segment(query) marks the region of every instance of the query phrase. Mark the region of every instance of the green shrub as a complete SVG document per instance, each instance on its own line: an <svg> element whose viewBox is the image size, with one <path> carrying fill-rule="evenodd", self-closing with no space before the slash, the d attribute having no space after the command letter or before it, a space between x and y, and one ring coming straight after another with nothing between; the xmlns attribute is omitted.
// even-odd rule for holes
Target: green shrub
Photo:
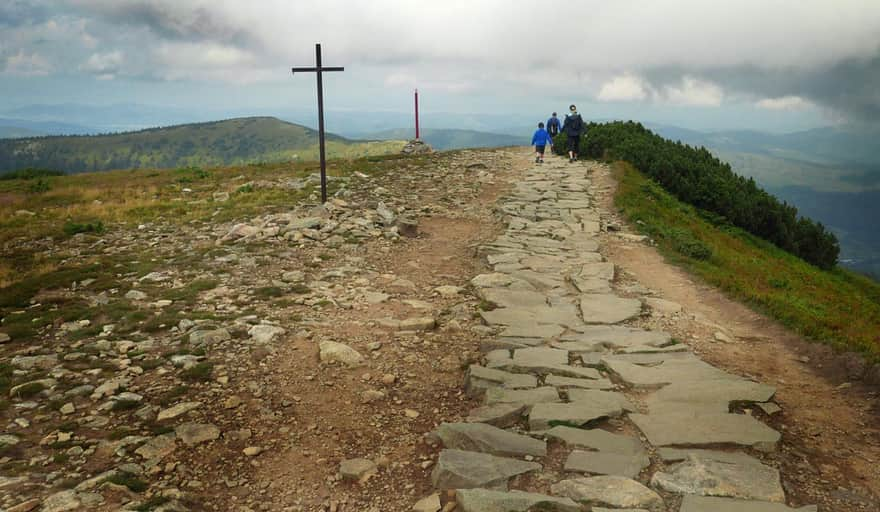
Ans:
<svg viewBox="0 0 880 512"><path fill-rule="evenodd" d="M50 190L49 182L41 178L36 181L29 184L27 188L27 192L31 194L37 194L47 192Z"/></svg>
<svg viewBox="0 0 880 512"><path fill-rule="evenodd" d="M202 362L182 371L180 375L182 379L194 382L202 382L210 380L213 369L213 364L206 362Z"/></svg>
<svg viewBox="0 0 880 512"><path fill-rule="evenodd" d="M92 233L99 234L104 232L105 228L101 221L82 223L75 222L68 220L63 226L63 231L66 235L71 236L81 233Z"/></svg>
<svg viewBox="0 0 880 512"><path fill-rule="evenodd" d="M59 171L47 169L27 168L10 172L0 175L0 180L12 180L16 179L27 180L37 179L45 177L58 176L62 176L66 175L63 171Z"/></svg>
<svg viewBox="0 0 880 512"><path fill-rule="evenodd" d="M140 493L146 490L149 486L147 483L140 479L135 475L130 473L122 472L114 475L107 479L108 481L114 484L127 487L131 491Z"/></svg>

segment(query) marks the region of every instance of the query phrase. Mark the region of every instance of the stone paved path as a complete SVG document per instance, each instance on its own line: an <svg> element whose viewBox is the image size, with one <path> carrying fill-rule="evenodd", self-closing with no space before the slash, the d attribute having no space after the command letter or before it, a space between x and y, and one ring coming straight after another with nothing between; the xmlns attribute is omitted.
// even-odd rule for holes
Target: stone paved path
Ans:
<svg viewBox="0 0 880 512"><path fill-rule="evenodd" d="M642 314L644 300L614 290L614 266L599 255L599 216L591 201L589 172L599 163L568 164L556 159L532 170L499 205L509 226L504 234L479 249L494 271L471 280L484 304L483 321L499 333L493 340L483 343L484 363L470 367L464 385L468 393L481 397L485 404L471 412L465 423L442 423L433 434L443 447L431 479L438 490L456 489L457 509L464 512L649 510L768 512L818 509L788 507L778 470L759 459L760 454L777 450L780 434L742 410L741 404L769 402L775 388L733 375L705 363L666 333L630 327L626 323ZM545 473L548 443L561 444L566 452L563 473ZM511 489L527 475L537 475L537 481L552 479L548 495ZM611 431L609 419L629 427Z"/></svg>

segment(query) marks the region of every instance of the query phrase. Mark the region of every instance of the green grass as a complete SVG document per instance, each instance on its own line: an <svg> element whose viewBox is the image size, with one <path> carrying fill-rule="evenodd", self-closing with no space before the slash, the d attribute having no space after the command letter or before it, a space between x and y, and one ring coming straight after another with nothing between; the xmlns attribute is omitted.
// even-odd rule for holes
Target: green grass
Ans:
<svg viewBox="0 0 880 512"><path fill-rule="evenodd" d="M213 363L202 362L180 372L180 377L183 379L192 382L205 382L210 380L213 369Z"/></svg>
<svg viewBox="0 0 880 512"><path fill-rule="evenodd" d="M617 161L613 167L619 184L614 203L628 220L644 234L652 237L668 260L685 268L738 299L775 318L791 329L811 339L829 344L839 349L860 352L873 361L880 361L880 284L865 277L838 267L824 271L742 230L723 223L713 216L680 202L628 164Z"/></svg>

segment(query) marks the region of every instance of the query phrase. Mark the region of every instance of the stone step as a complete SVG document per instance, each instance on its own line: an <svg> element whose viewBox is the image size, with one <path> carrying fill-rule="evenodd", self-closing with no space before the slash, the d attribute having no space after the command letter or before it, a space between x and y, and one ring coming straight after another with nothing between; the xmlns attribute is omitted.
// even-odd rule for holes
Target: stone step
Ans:
<svg viewBox="0 0 880 512"><path fill-rule="evenodd" d="M541 457L546 456L546 442L504 430L484 423L441 423L432 434L439 438L444 447L453 449L475 451L502 456L520 457L527 455Z"/></svg>

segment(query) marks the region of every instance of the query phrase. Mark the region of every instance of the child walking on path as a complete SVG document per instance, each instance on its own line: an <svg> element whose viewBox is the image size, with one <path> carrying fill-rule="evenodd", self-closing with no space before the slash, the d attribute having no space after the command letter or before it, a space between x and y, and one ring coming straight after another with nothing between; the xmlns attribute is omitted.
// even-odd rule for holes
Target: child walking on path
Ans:
<svg viewBox="0 0 880 512"><path fill-rule="evenodd" d="M538 123L538 128L534 133L532 138L531 145L535 146L536 154L535 163L542 163L546 145L550 145L551 149L553 144L551 136L544 128L544 123Z"/></svg>

